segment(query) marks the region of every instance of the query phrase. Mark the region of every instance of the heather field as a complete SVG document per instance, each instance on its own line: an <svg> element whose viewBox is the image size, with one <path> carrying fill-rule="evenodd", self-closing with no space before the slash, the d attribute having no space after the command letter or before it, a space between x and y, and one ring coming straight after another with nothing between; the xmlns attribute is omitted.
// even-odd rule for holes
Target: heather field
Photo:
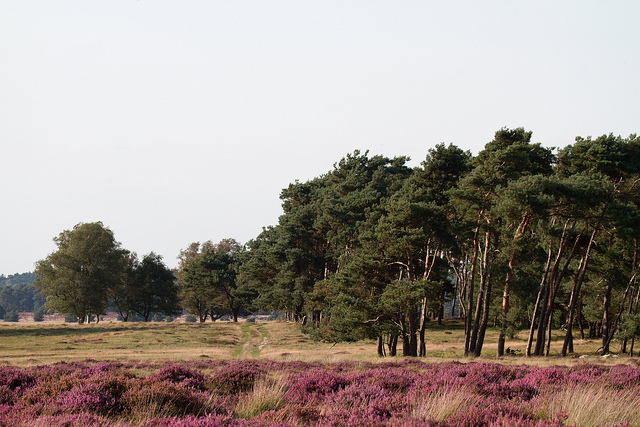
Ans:
<svg viewBox="0 0 640 427"><path fill-rule="evenodd" d="M487 355L474 360L461 358L459 325L453 321L432 329L428 358L419 360L398 358L377 359L373 342L338 344L312 342L294 325L283 323L224 323L188 324L183 322L138 324L104 323L79 326L66 324L0 324L0 426L145 426L149 427L228 426L620 426L640 426L640 367L634 358L570 358L526 359L518 355L495 360L488 345ZM575 348L585 355L597 350L597 343L585 342ZM525 344L516 338L508 344L516 349Z"/></svg>

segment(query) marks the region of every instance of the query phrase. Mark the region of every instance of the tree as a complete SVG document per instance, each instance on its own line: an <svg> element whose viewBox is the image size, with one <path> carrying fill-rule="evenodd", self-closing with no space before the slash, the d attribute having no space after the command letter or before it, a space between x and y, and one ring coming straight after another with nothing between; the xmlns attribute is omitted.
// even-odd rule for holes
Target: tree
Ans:
<svg viewBox="0 0 640 427"><path fill-rule="evenodd" d="M194 314L198 315L200 322L204 322L208 316L215 320L230 312L237 323L239 312L247 303L247 298L250 294L239 288L236 279L239 262L243 248L235 239L225 239L218 243L205 242L201 247L199 243L194 243L186 250L181 252L180 258L181 262L178 275L182 304Z"/></svg>
<svg viewBox="0 0 640 427"><path fill-rule="evenodd" d="M142 261L137 264L133 274L133 281L130 285L131 307L133 311L143 317L146 323L154 314L159 313L170 316L178 315L181 311L179 306L178 289L175 283L175 278L173 273L163 262L161 256L151 252L143 257Z"/></svg>
<svg viewBox="0 0 640 427"><path fill-rule="evenodd" d="M124 265L126 252L115 239L112 231L100 222L93 223L79 223L71 230L66 230L53 240L59 249L46 258L37 262L35 271L37 278L35 284L46 298L46 307L63 314L77 317L79 323L84 323L93 313L98 318L107 311L109 290L121 281L121 273Z"/></svg>
<svg viewBox="0 0 640 427"><path fill-rule="evenodd" d="M539 143L531 144L531 133L519 128L511 130L504 128L495 133L494 140L488 143L473 161L473 171L460 180L455 196L459 213L473 223L473 233L468 233L471 243L471 275L469 285L469 295L473 296L476 274L480 279L479 290L473 315L473 325L471 320L473 300L468 300L465 354L480 355L487 326L492 296L492 287L497 270L496 264L501 247L502 222L500 216L494 211L500 189L506 187L508 183L529 175L549 175L552 171L553 156L550 150L542 147ZM505 323L509 308L510 282L507 275L503 295L503 323L499 345L499 356L504 346ZM523 217L518 221L519 225L513 233L513 240L518 240L529 222L528 213L523 211ZM475 273L478 265L479 274ZM513 262L509 268L513 270Z"/></svg>

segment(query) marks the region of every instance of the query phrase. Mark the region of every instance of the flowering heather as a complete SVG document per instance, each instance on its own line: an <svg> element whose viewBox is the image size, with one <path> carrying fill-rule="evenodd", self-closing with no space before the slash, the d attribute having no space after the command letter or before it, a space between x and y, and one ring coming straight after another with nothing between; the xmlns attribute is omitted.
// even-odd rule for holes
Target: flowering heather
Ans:
<svg viewBox="0 0 640 427"><path fill-rule="evenodd" d="M605 366L586 364L547 367L509 366L490 363L425 363L414 360L377 364L364 362L332 364L248 360L244 361L196 361L177 364L131 363L106 363L88 360L84 362L62 363L25 368L0 367L0 427L36 426L167 427L245 427L348 426L427 426L450 427L512 426L533 427L588 426L640 426L640 409L637 404L640 391L640 366Z"/></svg>

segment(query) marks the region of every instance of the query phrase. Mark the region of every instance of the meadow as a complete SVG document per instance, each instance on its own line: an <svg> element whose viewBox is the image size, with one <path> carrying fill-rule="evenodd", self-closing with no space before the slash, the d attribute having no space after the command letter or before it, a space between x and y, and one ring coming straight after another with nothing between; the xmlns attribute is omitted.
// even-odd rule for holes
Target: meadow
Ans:
<svg viewBox="0 0 640 427"><path fill-rule="evenodd" d="M261 323L137 323L103 322L89 325L59 324L0 323L0 426L145 426L149 427L228 426L342 426L349 425L384 426L640 426L640 369L637 358L615 357L604 359L594 356L599 342L576 342L577 358L528 358L518 355L495 359L495 332L489 333L486 353L476 360L462 358L463 333L457 320L430 329L427 358L378 358L374 341L351 343L314 343L294 324L277 322ZM523 349L526 342L518 336L507 344L514 350Z"/></svg>

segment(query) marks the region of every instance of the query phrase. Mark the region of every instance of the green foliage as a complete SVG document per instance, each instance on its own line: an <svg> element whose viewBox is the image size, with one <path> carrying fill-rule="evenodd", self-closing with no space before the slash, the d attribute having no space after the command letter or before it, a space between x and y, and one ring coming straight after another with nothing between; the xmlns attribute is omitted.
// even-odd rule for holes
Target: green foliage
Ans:
<svg viewBox="0 0 640 427"><path fill-rule="evenodd" d="M154 322L162 322L166 321L166 317L167 318L165 315L157 313L158 314L154 314L152 320Z"/></svg>
<svg viewBox="0 0 640 427"><path fill-rule="evenodd" d="M23 281L25 275L20 275L20 279L15 277L19 275L8 276L12 278L5 281L5 286L0 288L0 303L7 311L30 312L34 311L45 303L39 292L33 285L33 275L29 274L27 279L32 281Z"/></svg>
<svg viewBox="0 0 640 427"><path fill-rule="evenodd" d="M9 311L5 313L3 318L5 322L18 322L19 320L19 313L14 311Z"/></svg>
<svg viewBox="0 0 640 427"><path fill-rule="evenodd" d="M153 314L174 315L180 314L181 310L179 306L178 293L178 289L175 283L175 278L173 273L163 262L161 256L152 252L143 257L142 261L137 265L133 273L134 281L134 286L131 291L132 299L131 304L133 311L142 316L147 322Z"/></svg>
<svg viewBox="0 0 640 427"><path fill-rule="evenodd" d="M36 272L37 278L35 285L46 297L47 308L66 315L77 317L82 324L91 314L99 315L105 313L109 303L109 291L119 284L122 278L126 252L115 239L112 231L99 222L94 223L79 223L71 230L63 231L54 241L59 249L36 263Z"/></svg>
<svg viewBox="0 0 640 427"><path fill-rule="evenodd" d="M33 313L33 318L34 322L42 322L44 319L45 310L44 307L40 307L35 311Z"/></svg>
<svg viewBox="0 0 640 427"><path fill-rule="evenodd" d="M215 320L226 314L231 313L235 322L243 307L247 305L252 293L245 288L238 286L237 272L243 250L242 246L233 239L226 239L216 244L209 241L201 245L193 242L187 250L181 251L178 278L180 297L183 307L187 308L191 314L197 315L200 322L204 322L208 316Z"/></svg>
<svg viewBox="0 0 640 427"><path fill-rule="evenodd" d="M620 326L620 338L625 339L640 338L640 314L630 314L626 315Z"/></svg>

